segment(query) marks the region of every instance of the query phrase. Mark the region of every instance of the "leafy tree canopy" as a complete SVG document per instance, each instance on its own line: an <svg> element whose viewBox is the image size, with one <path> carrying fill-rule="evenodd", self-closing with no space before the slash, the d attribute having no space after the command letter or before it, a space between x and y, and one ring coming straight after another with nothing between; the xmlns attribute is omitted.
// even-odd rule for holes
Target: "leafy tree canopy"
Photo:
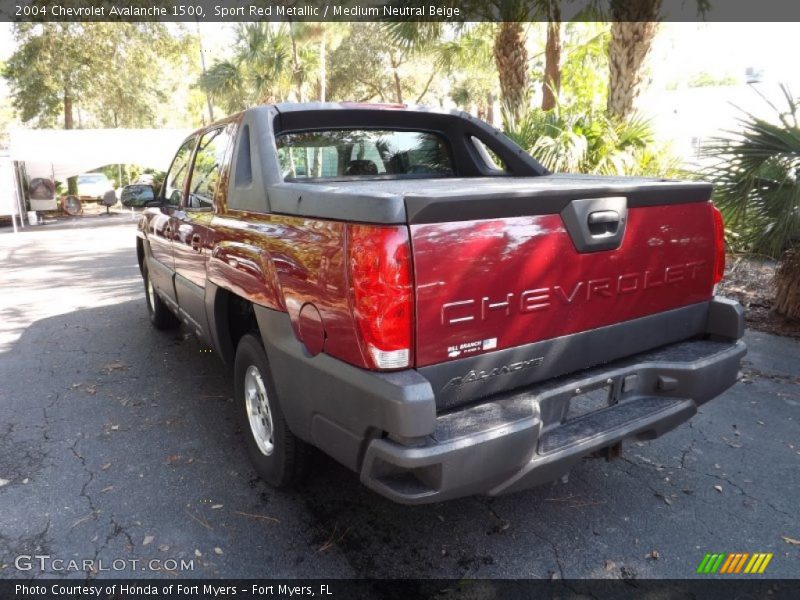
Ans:
<svg viewBox="0 0 800 600"><path fill-rule="evenodd" d="M53 127L62 117L67 128L72 125L74 109L80 109L80 123L111 127L119 126L136 127L156 124L159 107L170 99L169 79L161 76L164 71L175 71L177 64L184 58L190 39L184 35L172 35L166 25L158 23L20 23L15 26L16 51L9 59L2 73L9 83L15 108L24 122L43 127Z"/></svg>

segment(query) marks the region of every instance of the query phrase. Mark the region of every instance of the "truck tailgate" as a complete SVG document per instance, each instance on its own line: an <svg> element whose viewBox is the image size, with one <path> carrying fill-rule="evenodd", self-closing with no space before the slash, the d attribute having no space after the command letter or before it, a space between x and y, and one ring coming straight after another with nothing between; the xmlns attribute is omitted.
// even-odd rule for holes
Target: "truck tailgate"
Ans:
<svg viewBox="0 0 800 600"><path fill-rule="evenodd" d="M701 184L695 187L678 186L669 194L669 183L650 188L617 190L610 186L575 190L563 180L553 187L553 198L525 197L524 190L517 190L513 203L504 198L510 217L494 212L498 203L486 211L487 218L455 220L456 214L482 215L475 203L470 210L448 211L454 218L445 221L447 200L406 198L410 214L429 215L410 223L416 293L416 364L419 368L607 326L710 300L712 295L716 248L713 209L709 201L710 187ZM616 248L586 248L574 227L568 227L569 204L589 198L616 197L621 230ZM605 210L588 211L596 215L599 238L603 238ZM673 341L667 331L660 340L657 334L651 340L651 348ZM454 201L469 204L469 196L481 194L479 186ZM578 218L589 218L584 211ZM604 209L602 201L594 207Z"/></svg>

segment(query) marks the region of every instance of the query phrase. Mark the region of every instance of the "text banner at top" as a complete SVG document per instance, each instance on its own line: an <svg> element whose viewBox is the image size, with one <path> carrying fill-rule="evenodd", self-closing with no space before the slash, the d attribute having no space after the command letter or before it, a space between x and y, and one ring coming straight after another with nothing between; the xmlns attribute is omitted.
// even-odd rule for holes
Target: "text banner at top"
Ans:
<svg viewBox="0 0 800 600"><path fill-rule="evenodd" d="M477 21L620 21L711 22L800 22L800 2L789 0L626 0L550 0L549 4L540 0L429 0L422 1L331 0L154 0L0 0L0 22L55 22L128 21L201 22L293 21L297 22L354 21L431 21L454 22Z"/></svg>

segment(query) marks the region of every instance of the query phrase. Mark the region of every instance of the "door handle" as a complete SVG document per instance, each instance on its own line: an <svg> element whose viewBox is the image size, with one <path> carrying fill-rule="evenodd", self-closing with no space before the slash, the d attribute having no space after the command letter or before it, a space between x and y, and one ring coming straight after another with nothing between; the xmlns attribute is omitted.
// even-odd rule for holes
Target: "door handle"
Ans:
<svg viewBox="0 0 800 600"><path fill-rule="evenodd" d="M587 218L587 222L590 234L593 236L613 235L617 232L620 222L620 216L618 212L613 210L604 210L590 213Z"/></svg>
<svg viewBox="0 0 800 600"><path fill-rule="evenodd" d="M197 252L202 252L201 240L201 236L196 233L192 235L190 243L192 249Z"/></svg>

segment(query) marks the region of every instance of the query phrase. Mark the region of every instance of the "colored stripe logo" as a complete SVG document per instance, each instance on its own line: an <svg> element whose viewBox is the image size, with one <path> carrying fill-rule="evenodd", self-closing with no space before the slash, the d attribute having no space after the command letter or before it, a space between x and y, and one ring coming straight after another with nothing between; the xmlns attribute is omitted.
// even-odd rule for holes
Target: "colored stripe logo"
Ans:
<svg viewBox="0 0 800 600"><path fill-rule="evenodd" d="M741 573L748 574L762 574L773 557L773 553L706 553L697 568L696 573L701 574L737 574Z"/></svg>

